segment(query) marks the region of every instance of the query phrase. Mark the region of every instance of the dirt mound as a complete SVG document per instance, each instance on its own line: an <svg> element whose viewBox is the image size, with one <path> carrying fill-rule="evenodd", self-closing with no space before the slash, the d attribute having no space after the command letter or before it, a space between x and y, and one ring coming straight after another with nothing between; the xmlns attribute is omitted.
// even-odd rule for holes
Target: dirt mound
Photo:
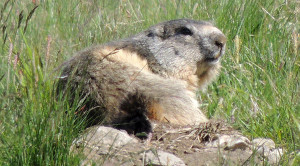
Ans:
<svg viewBox="0 0 300 166"><path fill-rule="evenodd" d="M247 138L232 128L221 121L214 121L196 126L181 126L166 124L154 124L154 130L151 136L151 140L141 140L129 135L124 131L117 130L109 127L97 126L88 129L83 136L74 141L73 150L78 151L82 150L87 159L82 162L82 165L90 165L93 163L97 165L189 165L193 165L197 166L202 165L246 165L261 164L268 161L270 165L277 163L282 153L282 149L276 149L273 141L268 139L261 139L254 141L255 145ZM263 147L263 150L258 149Z"/></svg>

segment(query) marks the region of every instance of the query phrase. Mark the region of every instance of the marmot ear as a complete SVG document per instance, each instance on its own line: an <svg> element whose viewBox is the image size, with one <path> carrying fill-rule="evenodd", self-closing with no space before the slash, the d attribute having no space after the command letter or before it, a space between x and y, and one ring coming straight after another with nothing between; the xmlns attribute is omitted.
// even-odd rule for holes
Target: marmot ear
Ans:
<svg viewBox="0 0 300 166"><path fill-rule="evenodd" d="M170 33L168 29L170 29L166 26L157 26L157 27L150 29L147 34L148 37L152 37L156 36L161 38L163 40L167 39L170 35L169 35Z"/></svg>

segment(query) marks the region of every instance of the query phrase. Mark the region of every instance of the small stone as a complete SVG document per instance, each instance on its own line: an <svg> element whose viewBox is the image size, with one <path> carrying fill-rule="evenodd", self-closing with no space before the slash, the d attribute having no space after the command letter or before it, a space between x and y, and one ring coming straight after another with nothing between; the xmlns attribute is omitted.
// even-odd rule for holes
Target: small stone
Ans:
<svg viewBox="0 0 300 166"><path fill-rule="evenodd" d="M231 138L231 142L230 140L225 148L225 150L233 150L240 149L244 150L248 148L249 148L250 143L249 139L243 136L239 135L234 135L232 139Z"/></svg>
<svg viewBox="0 0 300 166"><path fill-rule="evenodd" d="M275 144L273 140L271 139L261 138L257 138L253 140L252 139L252 144L256 147L267 147L269 149L273 149L275 148Z"/></svg>
<svg viewBox="0 0 300 166"><path fill-rule="evenodd" d="M159 165L166 166L185 166L185 164L181 159L174 155L173 154L158 150L159 151L155 151L149 150L144 153L143 158L142 160L145 161L145 164Z"/></svg>
<svg viewBox="0 0 300 166"><path fill-rule="evenodd" d="M283 149L281 148L276 148L275 143L272 139L261 138L257 138L252 141L252 144L257 153L264 157L268 159L269 164L274 164L278 163L280 159L283 154Z"/></svg>
<svg viewBox="0 0 300 166"><path fill-rule="evenodd" d="M282 155L283 155L283 150L282 148L279 148L271 150L268 156L267 155L269 164L275 164L279 163L280 160Z"/></svg>
<svg viewBox="0 0 300 166"><path fill-rule="evenodd" d="M215 140L207 144L205 144L209 147L220 147L225 149L223 150L231 150L242 149L244 150L250 147L250 143L249 139L241 135L235 134L237 135L225 135L217 136L219 137Z"/></svg>

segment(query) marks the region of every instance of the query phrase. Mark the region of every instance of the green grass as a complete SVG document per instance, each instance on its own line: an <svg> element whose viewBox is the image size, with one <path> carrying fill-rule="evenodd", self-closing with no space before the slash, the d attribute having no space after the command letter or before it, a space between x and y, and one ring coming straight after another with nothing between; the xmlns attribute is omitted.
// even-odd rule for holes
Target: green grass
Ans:
<svg viewBox="0 0 300 166"><path fill-rule="evenodd" d="M70 106L65 100L58 98L55 93L56 67L77 51L91 45L125 37L143 30L152 25L162 21L179 18L188 18L211 21L225 33L228 38L227 51L222 62L223 67L220 76L208 89L205 93L198 93L202 103L201 108L209 117L224 119L249 137L267 137L273 139L277 145L282 147L286 150L286 154L282 160L281 164L287 164L293 152L299 151L300 109L300 83L299 16L300 4L295 0L288 1L280 0L224 0L220 1L194 0L147 0L138 2L134 0L96 0L82 1L78 0L66 1L37 1L35 5L32 1L2 0L0 4L0 107L0 165L78 165L81 156L69 153L69 148L82 129L83 122L78 122L72 113L76 110L77 106ZM72 112L66 115L66 111Z"/></svg>

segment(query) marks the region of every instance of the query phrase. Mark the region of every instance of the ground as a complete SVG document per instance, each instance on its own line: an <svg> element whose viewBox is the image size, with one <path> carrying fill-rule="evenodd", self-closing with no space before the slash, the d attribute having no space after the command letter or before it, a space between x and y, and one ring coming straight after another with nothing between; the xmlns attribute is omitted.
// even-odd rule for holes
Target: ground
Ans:
<svg viewBox="0 0 300 166"><path fill-rule="evenodd" d="M106 128L110 131L99 130L99 126L88 129L87 134L83 139L76 140L74 144L77 150L81 149L87 158L87 159L82 162L82 165L88 165L92 163L99 165L150 165L177 165L226 165L243 165L264 164L265 161L263 155L257 155L255 151L251 147L251 141L222 121L212 121L196 126L181 126L162 123L155 123L153 132L150 141L149 139L141 140L132 135L130 137L126 132L117 130L110 128ZM116 137L120 135L120 139ZM113 134L115 132L118 134ZM168 161L163 161L165 159Z"/></svg>

